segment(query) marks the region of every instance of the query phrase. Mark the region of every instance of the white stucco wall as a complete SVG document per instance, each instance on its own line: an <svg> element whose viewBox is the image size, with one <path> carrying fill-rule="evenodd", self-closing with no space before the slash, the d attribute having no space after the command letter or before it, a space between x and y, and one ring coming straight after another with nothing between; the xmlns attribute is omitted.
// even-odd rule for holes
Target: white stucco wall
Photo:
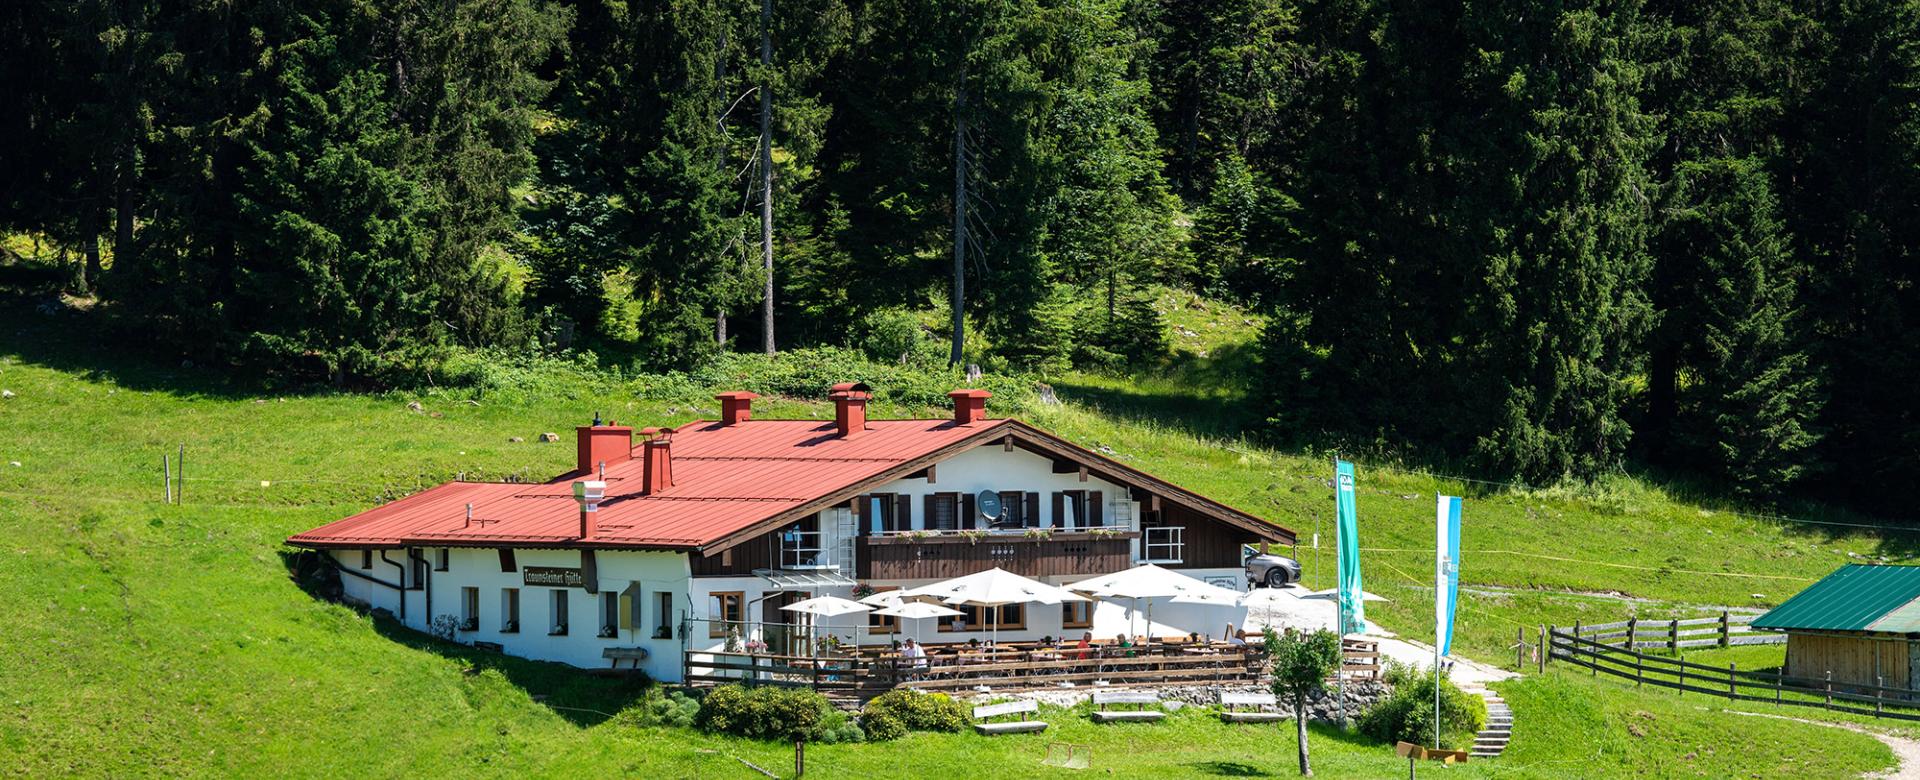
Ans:
<svg viewBox="0 0 1920 780"><path fill-rule="evenodd" d="M639 666L657 679L678 680L681 666L679 638L654 639L654 629L661 607L658 592L674 594L670 625L678 626L681 615L695 602L688 597L689 571L685 554L645 551L597 551L597 581L601 593L617 595L634 582L641 585L641 620L610 638L601 638L601 594L588 594L585 589L524 585L524 567L581 568L579 550L516 549L515 572L502 572L496 548L450 548L447 571L432 570L439 548L423 548L427 564L433 614L428 614L426 590L406 590L405 626L426 632L434 615L462 616L462 587L478 588L478 631L456 631L454 640L468 644L478 641L499 643L509 655L561 662L586 668L603 668L611 665L601 654L606 647L647 647L650 657ZM401 615L399 596L392 589L345 574L341 580L348 598ZM520 590L520 624L518 633L502 632L505 606L502 591L512 587ZM548 635L553 616L551 593L556 590L567 591L568 634ZM371 575L392 583L399 573L376 556ZM357 549L335 553L342 566L358 571L361 557ZM404 561L404 551L391 551L388 558ZM622 660L622 669L633 663Z"/></svg>

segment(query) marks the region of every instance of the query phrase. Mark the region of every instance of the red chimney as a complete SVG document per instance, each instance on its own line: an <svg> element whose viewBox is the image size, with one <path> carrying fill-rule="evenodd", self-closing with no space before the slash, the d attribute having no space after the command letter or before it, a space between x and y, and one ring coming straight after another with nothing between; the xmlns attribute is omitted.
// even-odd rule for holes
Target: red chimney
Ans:
<svg viewBox="0 0 1920 780"><path fill-rule="evenodd" d="M609 467L632 459L632 428L624 426L596 424L577 427L577 470L583 473L597 474L602 463Z"/></svg>
<svg viewBox="0 0 1920 780"><path fill-rule="evenodd" d="M954 420L957 425L967 425L979 420L984 420L986 399L992 396L990 392L977 389L957 389L947 394L954 402Z"/></svg>
<svg viewBox="0 0 1920 780"><path fill-rule="evenodd" d="M849 382L836 384L832 387L829 397L836 404L836 426L839 435L843 437L852 435L866 429L866 402L871 399L871 387L863 383Z"/></svg>
<svg viewBox="0 0 1920 780"><path fill-rule="evenodd" d="M735 425L750 420L752 400L759 397L754 393L746 391L730 391L721 393L714 397L721 402L721 424L728 426Z"/></svg>
<svg viewBox="0 0 1920 780"><path fill-rule="evenodd" d="M641 432L646 438L644 445L644 471L642 495L652 495L673 485L670 447L672 428L646 428Z"/></svg>

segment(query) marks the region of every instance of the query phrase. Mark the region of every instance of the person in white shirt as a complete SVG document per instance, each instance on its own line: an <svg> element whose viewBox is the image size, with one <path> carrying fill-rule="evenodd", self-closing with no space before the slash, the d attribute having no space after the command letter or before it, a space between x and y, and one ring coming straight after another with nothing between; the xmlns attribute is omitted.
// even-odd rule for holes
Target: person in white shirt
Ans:
<svg viewBox="0 0 1920 780"><path fill-rule="evenodd" d="M901 656L911 670L915 672L923 671L927 666L926 652L913 638L906 639L901 652Z"/></svg>

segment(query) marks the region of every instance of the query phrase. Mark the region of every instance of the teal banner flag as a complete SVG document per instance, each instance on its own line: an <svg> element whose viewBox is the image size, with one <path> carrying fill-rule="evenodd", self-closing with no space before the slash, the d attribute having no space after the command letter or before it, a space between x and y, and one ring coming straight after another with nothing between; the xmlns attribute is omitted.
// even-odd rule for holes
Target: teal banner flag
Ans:
<svg viewBox="0 0 1920 780"><path fill-rule="evenodd" d="M1436 646L1440 656L1449 655L1455 620L1459 579L1460 529L1462 500L1458 497L1440 495L1437 504L1436 587Z"/></svg>
<svg viewBox="0 0 1920 780"><path fill-rule="evenodd" d="M1354 468L1350 462L1336 460L1337 558L1339 621L1339 630L1342 635L1365 633L1364 608L1357 527Z"/></svg>

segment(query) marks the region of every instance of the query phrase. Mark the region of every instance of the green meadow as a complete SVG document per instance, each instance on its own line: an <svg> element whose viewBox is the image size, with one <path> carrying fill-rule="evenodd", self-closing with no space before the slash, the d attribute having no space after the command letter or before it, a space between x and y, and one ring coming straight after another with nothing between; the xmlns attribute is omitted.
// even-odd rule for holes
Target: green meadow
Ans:
<svg viewBox="0 0 1920 780"><path fill-rule="evenodd" d="M549 364L501 367L482 385L368 393L276 389L272 381L128 355L73 314L44 315L13 305L0 323L0 457L0 774L31 776L554 776L759 777L743 761L789 776L792 746L712 737L687 729L638 726L630 712L655 693L643 687L444 644L303 592L289 576L285 536L457 476L546 478L572 463L571 428L599 413L628 422L670 425L714 413L711 392L761 383L762 375L653 377ZM1488 485L1362 460L1359 503L1368 588L1390 600L1369 605L1374 622L1414 638L1430 637L1433 493L1466 495L1458 651L1479 660L1511 665L1515 635L1541 626L1773 605L1854 556L1899 561L1912 557L1914 537L1882 534L1860 517L1810 511L1793 523L1746 515L1626 475L1586 487L1542 489ZM1448 777L1851 777L1892 765L1891 751L1869 737L1817 725L1725 715L1725 701L1673 696L1564 668L1499 686L1517 714L1513 745L1503 758L1445 770ZM1332 582L1330 457L1269 450L1237 437L1231 392L1196 381L1230 340L1195 348L1185 372L1139 382L1080 375L1055 381L1057 406L1009 392L1002 407L1104 453L1295 529L1312 586ZM891 743L810 746L808 772L822 777L1140 776L1293 776L1292 726L1230 727L1193 710L1156 725L1092 725L1081 712L1050 710L1044 736L916 735ZM1311 744L1320 777L1393 777L1407 770L1386 745L1316 727ZM819 400L778 396L760 404L755 416L831 416ZM1050 768L1042 760L1056 741L1090 750L1090 771ZM179 505L164 504L161 462L185 451L185 482ZM882 384L880 415L939 414L943 409L894 403ZM1778 664L1777 649L1740 650L1742 666Z"/></svg>

